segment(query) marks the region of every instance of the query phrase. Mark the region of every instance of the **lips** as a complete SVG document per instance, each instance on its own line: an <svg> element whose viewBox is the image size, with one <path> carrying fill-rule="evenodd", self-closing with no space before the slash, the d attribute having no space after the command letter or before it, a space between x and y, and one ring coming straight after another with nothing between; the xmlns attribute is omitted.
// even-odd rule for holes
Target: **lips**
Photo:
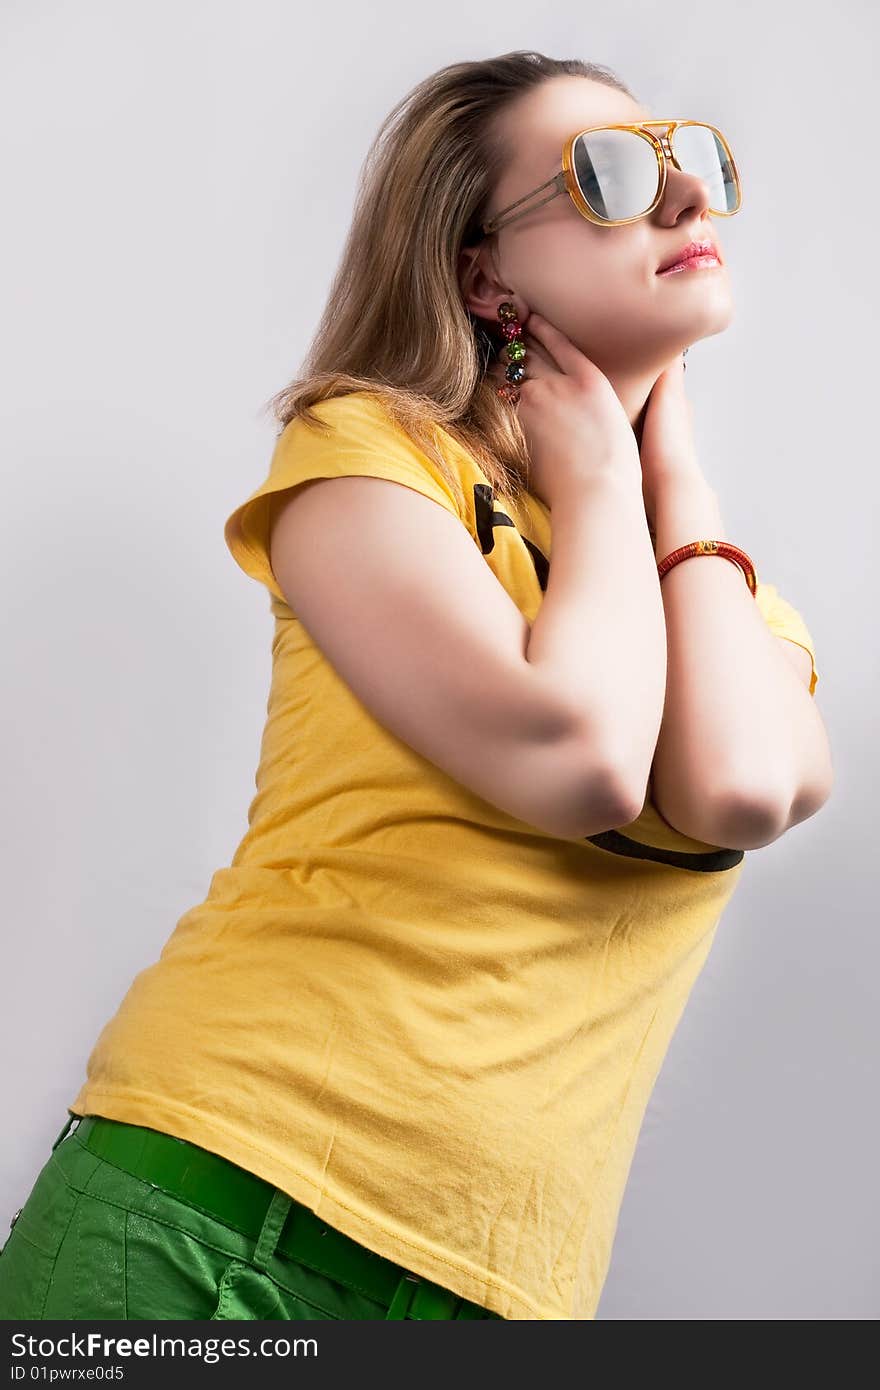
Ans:
<svg viewBox="0 0 880 1390"><path fill-rule="evenodd" d="M711 239L703 239L698 241L692 241L684 247L673 253L659 266L656 273L659 274L672 267L695 257L708 255L715 256L720 264L721 258L716 245Z"/></svg>

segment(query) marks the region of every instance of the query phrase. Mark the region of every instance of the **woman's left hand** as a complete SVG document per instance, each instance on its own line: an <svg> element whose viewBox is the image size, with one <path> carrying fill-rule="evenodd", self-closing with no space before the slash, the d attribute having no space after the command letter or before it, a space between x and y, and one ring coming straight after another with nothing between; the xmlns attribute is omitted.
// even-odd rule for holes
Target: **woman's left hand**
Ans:
<svg viewBox="0 0 880 1390"><path fill-rule="evenodd" d="M701 480L703 476L697 457L693 429L693 406L685 391L685 374L683 358L679 357L674 364L659 375L647 400L639 448L642 471L643 495L648 524L654 530L658 492L665 484L682 479Z"/></svg>

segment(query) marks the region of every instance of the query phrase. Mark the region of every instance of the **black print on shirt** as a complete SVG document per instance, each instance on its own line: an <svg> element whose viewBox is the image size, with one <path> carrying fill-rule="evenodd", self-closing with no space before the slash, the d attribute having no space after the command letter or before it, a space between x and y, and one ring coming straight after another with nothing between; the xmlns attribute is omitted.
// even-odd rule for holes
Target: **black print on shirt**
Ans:
<svg viewBox="0 0 880 1390"><path fill-rule="evenodd" d="M474 507L477 533L483 554L489 554L494 548L494 526L506 526L515 527L513 520L505 513L495 509L493 490L489 484L474 484ZM535 544L518 532L531 557L542 593L546 590L549 567L549 561Z"/></svg>
<svg viewBox="0 0 880 1390"><path fill-rule="evenodd" d="M722 848L700 852L679 851L647 845L615 830L584 837L599 848L616 855L661 863L693 872L713 873L732 869L744 859L744 851Z"/></svg>

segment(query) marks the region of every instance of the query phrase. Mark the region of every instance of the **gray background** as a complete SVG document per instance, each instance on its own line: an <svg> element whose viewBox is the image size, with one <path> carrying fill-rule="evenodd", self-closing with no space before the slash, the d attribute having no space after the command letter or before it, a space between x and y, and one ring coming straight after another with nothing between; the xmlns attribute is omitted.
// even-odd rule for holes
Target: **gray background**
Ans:
<svg viewBox="0 0 880 1390"><path fill-rule="evenodd" d="M91 1045L137 971L156 958L181 913L200 900L245 831L269 684L271 625L266 592L236 569L221 537L224 518L263 478L275 432L263 403L297 371L337 261L367 143L394 100L440 65L526 47L608 63L657 113L706 118L727 133L744 178L741 215L717 221L737 303L730 329L691 348L687 376L704 470L720 494L728 531L803 614L817 643L818 701L831 734L837 785L824 810L773 845L752 853L653 1093L633 1166L599 1317L610 1319L874 1319L880 1312L877 1085L878 931L872 893L877 665L877 305L876 8L867 3L727 5L720 10L632 4L543 8L533 2L308 6L276 0L59 4L4 0L0 12L0 144L2 167L0 362L5 689L2 745L4 1141L0 1174L0 1225L22 1204L80 1085Z"/></svg>

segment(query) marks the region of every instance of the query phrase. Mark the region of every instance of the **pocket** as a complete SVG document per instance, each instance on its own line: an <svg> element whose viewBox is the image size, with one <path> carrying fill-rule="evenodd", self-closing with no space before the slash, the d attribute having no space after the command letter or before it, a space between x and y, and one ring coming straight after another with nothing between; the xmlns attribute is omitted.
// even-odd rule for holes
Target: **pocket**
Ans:
<svg viewBox="0 0 880 1390"><path fill-rule="evenodd" d="M0 1320L40 1320L53 1314L45 1312L54 1281L56 1268L62 1252L67 1249L77 1210L80 1194L68 1186L53 1154L46 1162L12 1225L0 1255Z"/></svg>
<svg viewBox="0 0 880 1390"><path fill-rule="evenodd" d="M269 1276L243 1260L233 1259L225 1270L220 1284L218 1301L210 1320L325 1320L338 1319L339 1315L328 1308L280 1286Z"/></svg>
<svg viewBox="0 0 880 1390"><path fill-rule="evenodd" d="M209 1245L173 1224L130 1210L126 1213L125 1245L126 1257L124 1285L126 1307L125 1318L140 1320L212 1320L222 1295L222 1280L230 1260L229 1250Z"/></svg>

